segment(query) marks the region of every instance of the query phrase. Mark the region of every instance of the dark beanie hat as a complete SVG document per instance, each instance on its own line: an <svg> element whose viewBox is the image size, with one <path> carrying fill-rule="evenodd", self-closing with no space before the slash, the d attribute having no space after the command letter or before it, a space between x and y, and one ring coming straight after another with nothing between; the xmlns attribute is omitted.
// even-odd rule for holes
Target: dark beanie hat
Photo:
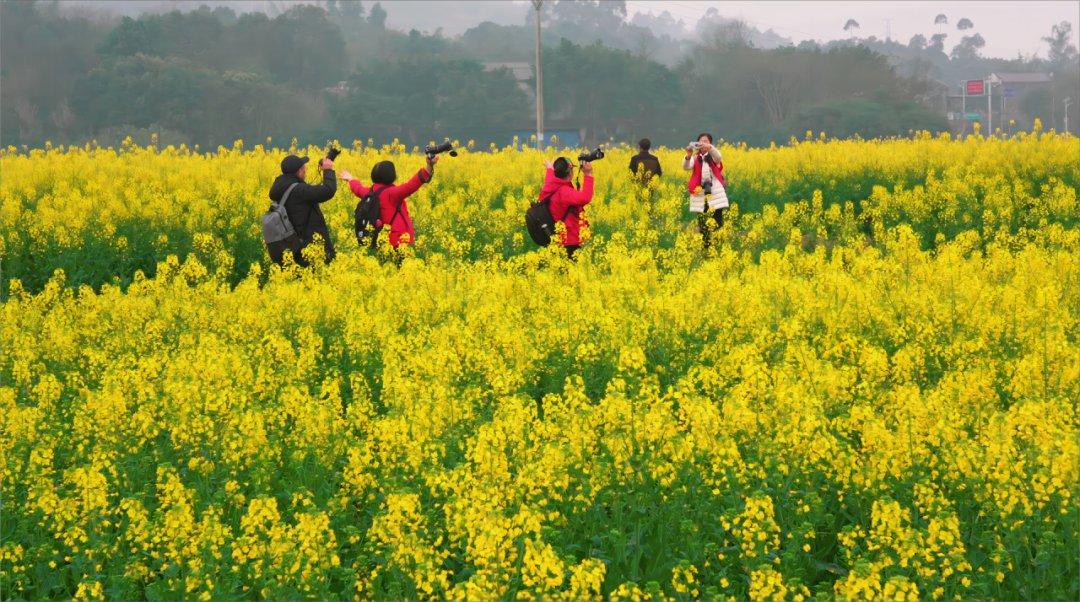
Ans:
<svg viewBox="0 0 1080 602"><path fill-rule="evenodd" d="M392 185L396 180L396 170L394 164L389 161L383 161L376 164L372 169L371 176L373 183L388 185Z"/></svg>

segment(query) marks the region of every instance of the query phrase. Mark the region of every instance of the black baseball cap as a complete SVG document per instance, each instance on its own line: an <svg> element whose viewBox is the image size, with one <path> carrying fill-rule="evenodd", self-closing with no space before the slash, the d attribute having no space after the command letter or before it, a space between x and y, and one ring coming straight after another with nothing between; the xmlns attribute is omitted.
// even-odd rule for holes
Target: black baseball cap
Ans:
<svg viewBox="0 0 1080 602"><path fill-rule="evenodd" d="M310 158L306 157L301 158L294 155L289 155L281 162L281 169L283 174L290 174L297 173L305 164L309 162Z"/></svg>

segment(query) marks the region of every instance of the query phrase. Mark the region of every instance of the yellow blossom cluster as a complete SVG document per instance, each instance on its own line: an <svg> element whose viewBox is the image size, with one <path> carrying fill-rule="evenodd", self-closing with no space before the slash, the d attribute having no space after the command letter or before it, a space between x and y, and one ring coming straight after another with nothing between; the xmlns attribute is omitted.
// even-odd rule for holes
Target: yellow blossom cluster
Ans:
<svg viewBox="0 0 1080 602"><path fill-rule="evenodd" d="M1037 132L1006 139L971 137L963 141L923 133L902 140L852 141L812 139L766 150L720 143L731 206L725 213L724 243L757 259L764 250L783 250L795 236L804 248L880 241L886 229L904 223L912 227L924 249L956 238L1009 241L1037 236L1048 225L1076 226L1079 151L1077 138ZM139 271L151 278L170 255L198 257L203 267L237 285L257 262L268 273L271 263L263 243L259 218L269 207L268 189L287 153L320 158L325 151L316 147L237 145L206 152L180 147L160 150L128 144L116 149L65 147L24 152L11 147L0 151L5 176L0 182L4 218L0 227L0 255L7 279L18 278L28 290L39 291L58 269L63 269L71 286L133 281ZM407 201L418 238L408 251L423 259L438 253L453 259L496 261L511 259L530 265L529 252L535 248L524 229L524 212L538 197L544 176L542 163L561 153L508 147L491 153L472 152L466 144L456 158L443 156L434 178ZM665 175L644 188L636 185L627 168L632 150L617 146L595 165L595 200L583 210L589 225L582 230L586 253L620 252L620 240L633 247L649 247L665 266L676 267L693 259L692 247L701 245L688 205L687 172L681 171L683 149L655 149ZM394 161L401 183L423 167L423 157L398 142L378 148L358 143L342 152L334 166L369 184L371 168L380 160ZM335 247L344 253L359 252L353 230L356 199L340 179L336 197L322 206ZM318 184L323 176L311 168L307 181Z"/></svg>

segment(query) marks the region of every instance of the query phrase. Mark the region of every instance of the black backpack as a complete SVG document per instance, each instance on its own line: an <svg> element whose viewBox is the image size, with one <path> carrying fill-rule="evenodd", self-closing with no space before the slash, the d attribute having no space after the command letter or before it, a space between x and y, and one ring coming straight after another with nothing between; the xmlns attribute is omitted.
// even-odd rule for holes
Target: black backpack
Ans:
<svg viewBox="0 0 1080 602"><path fill-rule="evenodd" d="M367 244L372 248L376 247L379 234L387 224L377 225L381 215L379 196L383 191L388 190L388 185L376 191L373 184L372 188L358 203L355 210L355 230L359 246ZM397 210L390 222L391 225L399 214L404 201L398 204ZM370 237L370 243L366 242Z"/></svg>
<svg viewBox="0 0 1080 602"><path fill-rule="evenodd" d="M532 204L525 214L526 227L531 237L537 245L544 247L548 246L555 234L555 226L557 222L553 217L550 211L550 202L552 195ZM564 221L572 212L577 216L577 207L570 207L561 221Z"/></svg>

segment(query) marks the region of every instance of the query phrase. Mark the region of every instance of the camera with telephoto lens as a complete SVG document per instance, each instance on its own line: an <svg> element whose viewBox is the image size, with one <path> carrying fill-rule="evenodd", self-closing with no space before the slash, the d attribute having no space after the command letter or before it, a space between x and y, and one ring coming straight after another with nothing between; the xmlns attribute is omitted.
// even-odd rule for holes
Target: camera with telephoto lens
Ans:
<svg viewBox="0 0 1080 602"><path fill-rule="evenodd" d="M711 181L705 181L701 183L702 194L707 196L711 196L713 182Z"/></svg>
<svg viewBox="0 0 1080 602"><path fill-rule="evenodd" d="M340 153L342 149L335 147L333 143L328 143L328 150L327 154L325 158L331 161L335 160ZM320 159L319 162L320 170L322 167L324 159Z"/></svg>
<svg viewBox="0 0 1080 602"><path fill-rule="evenodd" d="M579 162L592 162L601 159L605 158L605 154L600 147L598 147L590 153L582 153L578 155Z"/></svg>
<svg viewBox="0 0 1080 602"><path fill-rule="evenodd" d="M458 157L457 151L453 150L453 144L450 142L445 142L438 145L428 145L425 149L425 153L428 158L434 158L434 156L448 151L451 157Z"/></svg>

